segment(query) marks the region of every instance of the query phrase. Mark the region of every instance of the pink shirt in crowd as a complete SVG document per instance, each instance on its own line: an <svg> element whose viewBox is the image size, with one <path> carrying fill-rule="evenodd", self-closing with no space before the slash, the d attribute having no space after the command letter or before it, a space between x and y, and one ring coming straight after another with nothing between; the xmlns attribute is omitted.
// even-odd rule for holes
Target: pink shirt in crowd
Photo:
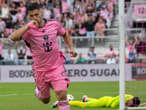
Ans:
<svg viewBox="0 0 146 110"><path fill-rule="evenodd" d="M86 34L86 28L84 27L82 28L80 24L79 26L79 33L82 35Z"/></svg>
<svg viewBox="0 0 146 110"><path fill-rule="evenodd" d="M113 3L111 2L109 2L108 5L109 12L113 12Z"/></svg>
<svg viewBox="0 0 146 110"><path fill-rule="evenodd" d="M21 7L19 8L20 12L21 14L22 12L23 17L25 17L26 9L26 7Z"/></svg>
<svg viewBox="0 0 146 110"><path fill-rule="evenodd" d="M78 16L79 23L80 22L84 22L85 18L84 15L82 15Z"/></svg>
<svg viewBox="0 0 146 110"><path fill-rule="evenodd" d="M56 19L57 17L58 19L61 15L59 7L58 9L57 7L54 11Z"/></svg>
<svg viewBox="0 0 146 110"><path fill-rule="evenodd" d="M103 35L105 30L105 25L106 24L97 22L95 26L96 30L96 31L99 35Z"/></svg>
<svg viewBox="0 0 146 110"><path fill-rule="evenodd" d="M130 45L129 43L128 47L129 49L129 53L134 53L135 45Z"/></svg>
<svg viewBox="0 0 146 110"><path fill-rule="evenodd" d="M62 5L62 12L64 13L66 13L70 12L70 4L68 2L64 2L63 0Z"/></svg>
<svg viewBox="0 0 146 110"><path fill-rule="evenodd" d="M54 20L55 21L51 20L53 21L49 20L51 21L47 21L46 25L44 27L35 29L30 29L26 32L25 32L23 36L23 40L28 41L26 42L30 44L30 48L33 56L34 65L33 63L33 69L36 71L48 71L56 68L64 63L64 61L63 57L61 57L59 48L58 43L57 35L59 35L63 36L65 34L65 30L60 23Z"/></svg>
<svg viewBox="0 0 146 110"><path fill-rule="evenodd" d="M107 50L104 56L107 57L111 56L112 55L117 55L117 52L114 50L110 51L112 50L108 50L108 52Z"/></svg>
<svg viewBox="0 0 146 110"><path fill-rule="evenodd" d="M113 4L117 4L117 0L112 0Z"/></svg>
<svg viewBox="0 0 146 110"><path fill-rule="evenodd" d="M110 13L106 10L108 9L105 9L100 11L100 15L106 20L108 19L108 14Z"/></svg>
<svg viewBox="0 0 146 110"><path fill-rule="evenodd" d="M22 13L18 13L17 12L16 17L18 21L23 21L24 17Z"/></svg>

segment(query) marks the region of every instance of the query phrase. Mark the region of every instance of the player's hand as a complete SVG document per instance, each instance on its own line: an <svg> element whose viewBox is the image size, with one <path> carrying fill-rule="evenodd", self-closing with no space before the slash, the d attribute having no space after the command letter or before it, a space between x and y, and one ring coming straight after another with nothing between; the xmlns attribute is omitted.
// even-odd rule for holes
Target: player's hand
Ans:
<svg viewBox="0 0 146 110"><path fill-rule="evenodd" d="M34 20L30 21L27 25L29 28L30 30L30 28L34 29L38 29L37 28L39 25L37 21Z"/></svg>
<svg viewBox="0 0 146 110"><path fill-rule="evenodd" d="M77 54L74 49L71 49L70 51L71 57L76 57L77 55Z"/></svg>

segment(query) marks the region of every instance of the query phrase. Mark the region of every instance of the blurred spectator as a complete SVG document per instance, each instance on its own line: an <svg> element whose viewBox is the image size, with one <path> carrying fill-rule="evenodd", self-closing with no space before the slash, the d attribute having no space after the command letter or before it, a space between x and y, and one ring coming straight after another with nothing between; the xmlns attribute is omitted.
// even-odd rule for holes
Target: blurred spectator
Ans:
<svg viewBox="0 0 146 110"><path fill-rule="evenodd" d="M43 17L44 15L43 19L44 17L47 21L48 20L51 18L51 11L49 7L45 7L44 5L43 12Z"/></svg>
<svg viewBox="0 0 146 110"><path fill-rule="evenodd" d="M7 61L14 61L15 60L14 55L11 51L12 50L8 49L8 51L7 55L3 58Z"/></svg>
<svg viewBox="0 0 146 110"><path fill-rule="evenodd" d="M0 33L4 32L6 25L4 21L3 21L1 17L0 18Z"/></svg>
<svg viewBox="0 0 146 110"><path fill-rule="evenodd" d="M105 0L98 0L101 1L97 4L99 4L98 7L100 10L105 6L107 6L107 1Z"/></svg>
<svg viewBox="0 0 146 110"><path fill-rule="evenodd" d="M73 21L71 15L72 14L67 14L69 15L65 16L65 27L69 34L71 35L72 30L73 26Z"/></svg>
<svg viewBox="0 0 146 110"><path fill-rule="evenodd" d="M113 57L114 55L114 57L118 56L118 54L114 49L112 45L110 45L109 48L110 49L106 51L104 55L104 57L109 58Z"/></svg>
<svg viewBox="0 0 146 110"><path fill-rule="evenodd" d="M22 14L23 18L25 18L26 14L26 8L24 2L20 2L20 7L18 9L21 14Z"/></svg>
<svg viewBox="0 0 146 110"><path fill-rule="evenodd" d="M86 29L86 26L84 22L80 22L79 25L79 36L86 36L86 31L87 33Z"/></svg>
<svg viewBox="0 0 146 110"><path fill-rule="evenodd" d="M85 23L87 32L88 42L88 46L91 47L89 46L94 46L94 39L93 39L95 34L94 30L95 24L95 18L92 16L87 16L85 20Z"/></svg>
<svg viewBox="0 0 146 110"><path fill-rule="evenodd" d="M117 58L118 54L114 49L112 45L110 45L109 48L110 49L106 51L104 55L104 56L106 59L106 64L116 64L118 60L118 58L117 60L118 56Z"/></svg>
<svg viewBox="0 0 146 110"><path fill-rule="evenodd" d="M116 56L113 54L109 56L106 61L106 64L116 64Z"/></svg>
<svg viewBox="0 0 146 110"><path fill-rule="evenodd" d="M23 0L12 0L13 4L14 2L17 8L18 7L20 6L20 2Z"/></svg>
<svg viewBox="0 0 146 110"><path fill-rule="evenodd" d="M5 19L8 18L9 14L9 6L8 5L4 3L3 5L2 3L0 9L1 7L1 13L0 17Z"/></svg>
<svg viewBox="0 0 146 110"><path fill-rule="evenodd" d="M108 0L108 8L109 12L113 12L114 9L113 4L113 0Z"/></svg>
<svg viewBox="0 0 146 110"><path fill-rule="evenodd" d="M96 59L96 53L94 51L95 48L94 47L90 47L89 49L88 56L90 59Z"/></svg>
<svg viewBox="0 0 146 110"><path fill-rule="evenodd" d="M129 51L128 54L128 58L129 62L128 60L129 63L133 63L135 59L135 51L134 53L136 42L137 44L137 40L135 36L135 39L130 39L129 41L127 36L126 41L126 43L128 47Z"/></svg>
<svg viewBox="0 0 146 110"><path fill-rule="evenodd" d="M54 10L55 18L55 19L59 20L61 16L61 9L59 3L56 3Z"/></svg>
<svg viewBox="0 0 146 110"><path fill-rule="evenodd" d="M103 19L101 16L95 26L95 33L100 36L103 36L105 31L105 27L106 28L104 19Z"/></svg>
<svg viewBox="0 0 146 110"><path fill-rule="evenodd" d="M137 41L135 47L136 51L136 55L139 56L139 54L146 54L146 42L138 37L137 36Z"/></svg>
<svg viewBox="0 0 146 110"><path fill-rule="evenodd" d="M106 26L109 27L110 23L109 25L108 17L109 13L107 8L105 4L102 8L102 10L100 12L100 16L102 16L106 21Z"/></svg>
<svg viewBox="0 0 146 110"><path fill-rule="evenodd" d="M16 48L16 50L18 58L18 65L23 65L24 64L25 54L27 52L23 52L23 48L22 50L21 48L19 52L18 48Z"/></svg>
<svg viewBox="0 0 146 110"><path fill-rule="evenodd" d="M17 7L16 7L15 3L12 3L9 9L10 11L11 16L12 15L16 15L18 11Z"/></svg>
<svg viewBox="0 0 146 110"><path fill-rule="evenodd" d="M105 28L106 28L104 19L103 19L101 16L95 26L95 32L97 36L104 36ZM104 42L102 37L101 39L101 43L103 43Z"/></svg>
<svg viewBox="0 0 146 110"><path fill-rule="evenodd" d="M75 64L86 64L87 62L87 60L83 57L82 53L80 53L78 59L77 58L77 63Z"/></svg>
<svg viewBox="0 0 146 110"><path fill-rule="evenodd" d="M62 12L63 14L67 14L70 13L70 4L66 1L68 0L62 0Z"/></svg>
<svg viewBox="0 0 146 110"><path fill-rule="evenodd" d="M86 12L88 16L93 16L93 13L95 9L95 3L91 1L93 1L94 0L89 0L87 5L86 8Z"/></svg>
<svg viewBox="0 0 146 110"><path fill-rule="evenodd" d="M64 55L66 61L65 64L72 64L72 62L69 50L67 49L69 48L65 48Z"/></svg>

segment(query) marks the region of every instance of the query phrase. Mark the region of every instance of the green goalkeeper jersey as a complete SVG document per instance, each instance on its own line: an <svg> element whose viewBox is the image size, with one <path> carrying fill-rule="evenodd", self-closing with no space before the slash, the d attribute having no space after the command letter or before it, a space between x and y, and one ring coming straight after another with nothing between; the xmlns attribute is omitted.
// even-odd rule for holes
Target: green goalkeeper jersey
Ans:
<svg viewBox="0 0 146 110"><path fill-rule="evenodd" d="M101 98L99 98L96 102L95 100L95 105L99 106L100 107L109 107L114 108L119 106L119 96L113 97L105 96ZM134 96L126 94L125 97L125 102L127 102L133 98L134 98Z"/></svg>
<svg viewBox="0 0 146 110"><path fill-rule="evenodd" d="M74 101L69 101L70 106L74 106L83 108L87 108L102 107L106 107L115 108L119 106L119 96L113 97L107 96L103 96L105 97L98 98L100 99L88 98L88 102ZM125 101L127 102L133 98L134 98L134 96L126 94L125 97Z"/></svg>

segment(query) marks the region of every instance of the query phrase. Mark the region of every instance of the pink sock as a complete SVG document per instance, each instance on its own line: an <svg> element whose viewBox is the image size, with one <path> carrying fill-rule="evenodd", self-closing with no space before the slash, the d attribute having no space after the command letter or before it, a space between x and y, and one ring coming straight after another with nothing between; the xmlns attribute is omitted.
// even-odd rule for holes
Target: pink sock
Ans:
<svg viewBox="0 0 146 110"><path fill-rule="evenodd" d="M65 101L59 101L59 110L70 110L70 105L69 105L67 100Z"/></svg>

